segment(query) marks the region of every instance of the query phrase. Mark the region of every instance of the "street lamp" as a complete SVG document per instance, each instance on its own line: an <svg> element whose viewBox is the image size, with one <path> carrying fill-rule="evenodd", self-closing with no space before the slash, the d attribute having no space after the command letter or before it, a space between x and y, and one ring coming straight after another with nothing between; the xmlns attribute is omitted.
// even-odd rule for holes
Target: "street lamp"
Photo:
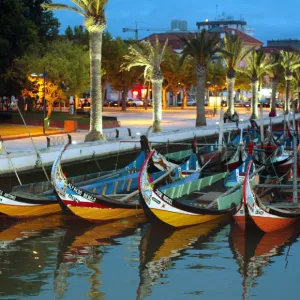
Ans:
<svg viewBox="0 0 300 300"><path fill-rule="evenodd" d="M39 77L43 78L43 84L44 88L43 91L44 89L43 98L43 134L45 135L46 128L45 127L46 111L46 73L44 68L44 73L40 74L32 73L31 76L34 77Z"/></svg>

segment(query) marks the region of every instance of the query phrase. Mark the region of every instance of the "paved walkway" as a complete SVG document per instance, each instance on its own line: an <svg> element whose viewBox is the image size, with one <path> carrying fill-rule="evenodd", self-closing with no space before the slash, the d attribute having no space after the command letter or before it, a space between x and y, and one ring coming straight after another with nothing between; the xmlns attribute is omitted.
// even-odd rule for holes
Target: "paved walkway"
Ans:
<svg viewBox="0 0 300 300"><path fill-rule="evenodd" d="M129 138L129 134L134 137L136 137L147 132L152 123L152 109L147 110L131 108L127 112L123 112L118 108L105 108L104 115L112 116L116 116L122 127L111 129L105 129L104 133L109 141L116 137L117 133L116 129L119 131L119 137L126 139ZM176 107L176 108L166 110L163 112L162 131L166 133L175 130L195 128L196 109L193 107L189 107L184 110ZM30 138L24 138L24 136L28 135L24 126L14 125L0 125L0 132L3 139L4 137L4 144L8 152L28 151L33 150L34 147ZM42 127L34 126L29 127L35 146L39 149L43 149L47 147L47 142L46 137L42 135ZM83 130L82 131L72 132L71 134L73 143L83 143L87 132ZM218 127L219 115L211 118L207 118L207 126L202 128L204 130L210 130ZM249 124L249 111L240 108L238 112L240 117L240 124ZM51 129L51 138L55 141L54 137L66 135L65 131L58 129ZM226 129L227 129L236 127L235 123L224 124ZM268 109L264 109L264 118L268 118ZM56 145L60 144L60 140L58 137ZM278 115L282 115L281 110Z"/></svg>

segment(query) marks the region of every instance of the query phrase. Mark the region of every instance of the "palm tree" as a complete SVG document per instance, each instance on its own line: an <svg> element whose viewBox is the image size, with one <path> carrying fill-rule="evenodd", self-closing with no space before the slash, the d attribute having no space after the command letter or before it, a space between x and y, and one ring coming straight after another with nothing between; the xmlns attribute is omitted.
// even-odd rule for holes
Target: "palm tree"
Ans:
<svg viewBox="0 0 300 300"><path fill-rule="evenodd" d="M298 98L297 104L297 108L299 112L300 106L300 68L297 68L294 73L294 76L296 80L297 84L297 100Z"/></svg>
<svg viewBox="0 0 300 300"><path fill-rule="evenodd" d="M279 52L277 51L271 53L271 60L274 65L269 69L268 73L270 76L272 83L272 89L271 98L270 111L275 113L276 115L276 98L277 88L278 84L283 72L283 69L281 65L281 56Z"/></svg>
<svg viewBox="0 0 300 300"><path fill-rule="evenodd" d="M149 40L138 44L134 44L129 46L129 54L124 56L124 60L128 61L122 64L122 68L129 70L133 67L144 67L144 78L149 78L152 84L153 106L153 119L152 132L161 132L162 108L162 89L163 77L161 69L161 64L163 60L164 55L168 40L162 46L157 38L153 46Z"/></svg>
<svg viewBox="0 0 300 300"><path fill-rule="evenodd" d="M227 83L227 96L228 112L231 116L234 112L234 105L233 96L236 74L236 69L240 63L249 53L251 49L245 47L243 42L237 35L227 34L224 40L224 49L227 53L223 57L224 60L227 67L226 79Z"/></svg>
<svg viewBox="0 0 300 300"><path fill-rule="evenodd" d="M284 69L284 72L286 84L286 89L285 114L289 113L290 109L289 101L290 93L290 87L291 81L293 78L293 73L296 69L300 67L300 59L299 55L294 52L285 51L281 50L280 52L281 56L281 64Z"/></svg>
<svg viewBox="0 0 300 300"><path fill-rule="evenodd" d="M197 111L196 122L196 126L206 126L205 107L205 90L207 70L208 64L212 57L214 55L219 52L225 52L217 46L220 40L218 34L210 34L204 29L199 33L189 34L187 38L183 37L180 39L184 42L184 47L181 53L181 63L183 63L187 56L191 56L195 60L196 64L197 89L196 98Z"/></svg>
<svg viewBox="0 0 300 300"><path fill-rule="evenodd" d="M76 12L85 18L85 25L89 33L90 47L90 69L91 83L90 87L91 93L91 103L90 126L90 130L84 139L87 141L93 141L103 139L102 116L102 101L101 78L101 61L102 39L103 33L106 26L106 19L104 10L108 0L71 0L77 7L70 6L63 4L43 4L42 7L48 10L59 10L68 9Z"/></svg>
<svg viewBox="0 0 300 300"><path fill-rule="evenodd" d="M263 49L262 48L258 49L252 49L249 54L246 58L247 67L243 69L239 69L239 71L245 74L249 77L251 81L252 93L252 104L251 102L252 111L250 119L254 119L258 118L258 90L259 82L264 74L268 72L268 70L274 66L272 62L266 60L266 55Z"/></svg>

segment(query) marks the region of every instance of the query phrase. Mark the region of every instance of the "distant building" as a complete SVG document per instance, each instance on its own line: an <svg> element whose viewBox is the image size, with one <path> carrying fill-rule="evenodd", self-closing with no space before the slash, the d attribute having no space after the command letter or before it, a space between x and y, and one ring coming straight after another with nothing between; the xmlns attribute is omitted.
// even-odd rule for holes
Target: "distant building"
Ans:
<svg viewBox="0 0 300 300"><path fill-rule="evenodd" d="M300 40L296 39L286 39L282 40L273 40L267 41L267 47L270 48L276 48L281 50L291 49L287 51L293 51L292 49L299 51L300 51Z"/></svg>
<svg viewBox="0 0 300 300"><path fill-rule="evenodd" d="M171 23L171 31L187 32L188 30L187 21L185 20L172 20Z"/></svg>
<svg viewBox="0 0 300 300"><path fill-rule="evenodd" d="M210 21L208 19L203 22L197 22L196 25L199 31L205 29L209 31L211 29L215 27L227 27L237 29L241 31L245 31L247 23L243 20L234 20L230 18L225 18L227 19L223 19Z"/></svg>

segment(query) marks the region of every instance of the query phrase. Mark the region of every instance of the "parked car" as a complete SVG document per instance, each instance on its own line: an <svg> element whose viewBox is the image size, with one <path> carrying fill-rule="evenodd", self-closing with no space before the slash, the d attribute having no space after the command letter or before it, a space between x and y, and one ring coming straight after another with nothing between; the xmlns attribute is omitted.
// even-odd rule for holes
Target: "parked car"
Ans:
<svg viewBox="0 0 300 300"><path fill-rule="evenodd" d="M137 99L128 99L127 102L127 106L134 107L140 107L144 106L144 101Z"/></svg>
<svg viewBox="0 0 300 300"><path fill-rule="evenodd" d="M276 107L279 108L283 108L284 106L284 102L282 101L276 100Z"/></svg>
<svg viewBox="0 0 300 300"><path fill-rule="evenodd" d="M263 107L270 107L270 98L264 98L259 100L258 99L258 104L259 108L261 104Z"/></svg>
<svg viewBox="0 0 300 300"><path fill-rule="evenodd" d="M234 107L243 107L243 102L241 100L238 100L234 101Z"/></svg>
<svg viewBox="0 0 300 300"><path fill-rule="evenodd" d="M187 102L187 106L196 106L196 101L193 99L188 99Z"/></svg>
<svg viewBox="0 0 300 300"><path fill-rule="evenodd" d="M187 106L196 106L196 101L194 99L190 98L187 100ZM180 102L177 102L177 106L182 106L182 101L178 101Z"/></svg>
<svg viewBox="0 0 300 300"><path fill-rule="evenodd" d="M251 101L247 101L245 102L244 103L244 107L251 107Z"/></svg>

